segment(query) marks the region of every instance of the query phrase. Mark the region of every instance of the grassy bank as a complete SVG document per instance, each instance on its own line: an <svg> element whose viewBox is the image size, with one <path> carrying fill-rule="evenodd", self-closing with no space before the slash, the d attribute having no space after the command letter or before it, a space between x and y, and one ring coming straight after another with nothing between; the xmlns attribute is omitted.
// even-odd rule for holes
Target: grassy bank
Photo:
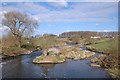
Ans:
<svg viewBox="0 0 120 80"><path fill-rule="evenodd" d="M17 43L18 45L17 41L14 40L10 41L12 38L11 37L8 39L9 38L3 39L2 48L2 54L4 55L11 56L15 55L13 56L18 55L24 52L25 51L31 50L29 51L33 50L37 50L49 48L55 46L60 46L65 45L65 42L59 41L62 40L57 37L51 37L47 36L47 37L33 38L29 39L25 38L22 39L22 43L21 47L18 46Z"/></svg>
<svg viewBox="0 0 120 80"><path fill-rule="evenodd" d="M103 40L104 41L97 43L99 44L94 44L87 46L88 48L94 51L103 52L103 54L107 55L106 58L99 60L100 65L106 69L113 79L114 78L119 78L120 74L119 76L119 69L118 65L119 67L118 62L118 52L119 54L118 49L118 39L117 38L113 38L115 39Z"/></svg>
<svg viewBox="0 0 120 80"><path fill-rule="evenodd" d="M118 39L110 39L108 40L104 40L96 44L94 44L87 46L88 48L93 49L96 51L100 51L109 53L111 50L111 49L115 49L113 50L118 52Z"/></svg>

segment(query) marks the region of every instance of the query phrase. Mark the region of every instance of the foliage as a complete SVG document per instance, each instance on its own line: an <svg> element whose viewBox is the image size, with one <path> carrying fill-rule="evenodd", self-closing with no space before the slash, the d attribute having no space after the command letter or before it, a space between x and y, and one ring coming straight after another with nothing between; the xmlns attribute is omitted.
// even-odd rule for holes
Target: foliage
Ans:
<svg viewBox="0 0 120 80"><path fill-rule="evenodd" d="M24 48L30 50L30 49L34 49L34 46L29 44L24 44L20 46L22 47L20 48Z"/></svg>
<svg viewBox="0 0 120 80"><path fill-rule="evenodd" d="M80 36L78 35L74 35L70 37L69 40L72 41L73 44L78 44L80 39Z"/></svg>
<svg viewBox="0 0 120 80"><path fill-rule="evenodd" d="M9 47L11 48L3 48L2 50L2 54L5 55L9 55L9 56L15 53L18 54L20 54L18 53L25 49L14 46Z"/></svg>

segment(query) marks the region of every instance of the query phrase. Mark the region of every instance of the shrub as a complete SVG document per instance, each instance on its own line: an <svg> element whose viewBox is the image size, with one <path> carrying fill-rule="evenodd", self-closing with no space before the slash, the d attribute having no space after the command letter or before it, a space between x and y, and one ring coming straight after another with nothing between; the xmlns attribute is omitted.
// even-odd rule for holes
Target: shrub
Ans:
<svg viewBox="0 0 120 80"><path fill-rule="evenodd" d="M34 46L29 44L24 44L20 47L23 48L28 49L29 50L34 48Z"/></svg>

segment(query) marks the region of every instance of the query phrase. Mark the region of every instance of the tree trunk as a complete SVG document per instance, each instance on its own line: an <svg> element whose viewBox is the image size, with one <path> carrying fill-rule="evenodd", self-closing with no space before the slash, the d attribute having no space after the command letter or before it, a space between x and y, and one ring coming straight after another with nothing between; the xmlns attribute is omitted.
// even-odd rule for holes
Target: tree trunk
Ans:
<svg viewBox="0 0 120 80"><path fill-rule="evenodd" d="M21 42L22 38L21 36L15 36L16 39L18 43L18 47L21 48L21 46L22 40Z"/></svg>
<svg viewBox="0 0 120 80"><path fill-rule="evenodd" d="M22 41L21 37L18 37L19 47L20 48L21 48L21 44L22 43L21 39Z"/></svg>

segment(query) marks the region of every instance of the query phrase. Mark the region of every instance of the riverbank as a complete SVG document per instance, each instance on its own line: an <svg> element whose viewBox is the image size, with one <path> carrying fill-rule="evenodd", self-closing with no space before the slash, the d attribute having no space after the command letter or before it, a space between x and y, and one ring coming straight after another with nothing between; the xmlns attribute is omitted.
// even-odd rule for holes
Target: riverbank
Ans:
<svg viewBox="0 0 120 80"><path fill-rule="evenodd" d="M33 63L38 64L38 63L41 64L39 63L44 64L49 64L47 63L53 64L62 63L66 62L66 59L71 59L75 61L81 60L85 60L85 59L90 57L96 54L94 53L96 52L91 52L93 51L91 48L91 51L83 50L80 48L78 47L80 46L71 46L73 45L69 46L67 45L66 47L65 43L63 46L59 45L54 46L50 47L52 48L44 49L44 54L41 55L41 58L40 56L33 59ZM102 67L106 69L107 69L108 73L114 78L119 77L115 75L117 74L118 76L117 71L118 73L118 69L114 68L108 68L104 67L107 59L106 60L102 59L103 57L102 55L101 59L100 59L97 61L92 63L92 66L97 67ZM107 65L112 63L107 63L106 65L109 66ZM101 62L105 62L105 63L100 63ZM95 63L99 63L100 64L97 64ZM20 55L22 55L21 53ZM16 54L15 56L17 56ZM97 51L98 53L98 50Z"/></svg>
<svg viewBox="0 0 120 80"><path fill-rule="evenodd" d="M109 56L105 54L100 54L100 55L91 59L90 60L92 64L91 65L91 66L96 67L101 67L105 69L109 74L111 77L112 78L120 78L119 70L118 63L117 61L116 63L111 59L110 61L108 57L109 57ZM113 63L114 63L114 64L113 65Z"/></svg>
<svg viewBox="0 0 120 80"><path fill-rule="evenodd" d="M21 51L16 51L12 53L8 54L5 54L1 56L2 59L6 59L12 57L14 57L22 55L28 55L32 53L34 51L30 50L19 50Z"/></svg>
<svg viewBox="0 0 120 80"><path fill-rule="evenodd" d="M109 39L111 40L104 41L100 43L96 44L94 44L87 46L88 50L96 52L103 53L101 55L92 59L91 60L92 63L96 65L98 65L106 69L109 74L110 74L112 78L119 78L120 77L119 73L119 69L118 64L119 64L118 57L118 52L119 54L118 49L118 40L116 39Z"/></svg>
<svg viewBox="0 0 120 80"><path fill-rule="evenodd" d="M45 49L56 46L60 46L65 45L65 41L68 39L64 38L59 38L55 36L45 36L38 38L34 38L28 39L23 37L22 39L22 43L21 46L18 46L18 42L17 44L13 39L12 42L8 42L10 41L9 38L9 37L4 39L3 40L2 45L1 49L2 47L2 52L0 53L2 56L4 58L17 56L23 54L28 54L32 51ZM10 37L10 39L14 38L12 37Z"/></svg>

